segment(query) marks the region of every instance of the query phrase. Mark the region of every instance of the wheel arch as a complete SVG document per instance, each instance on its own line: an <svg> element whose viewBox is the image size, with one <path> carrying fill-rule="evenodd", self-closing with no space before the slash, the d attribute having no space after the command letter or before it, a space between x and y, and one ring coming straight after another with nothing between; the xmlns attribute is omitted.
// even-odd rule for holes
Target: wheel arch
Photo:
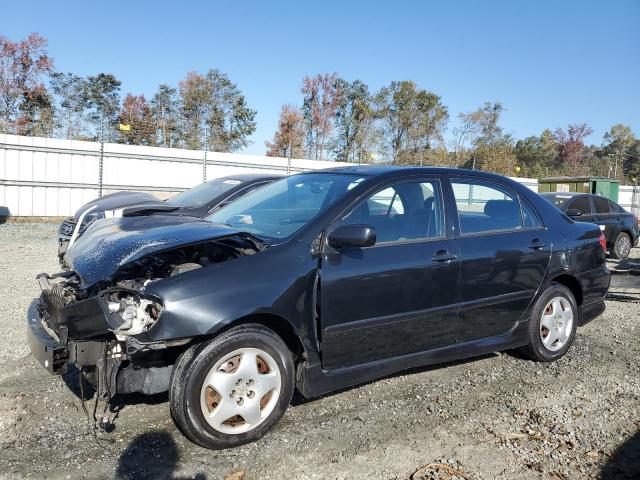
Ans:
<svg viewBox="0 0 640 480"><path fill-rule="evenodd" d="M574 296L577 305L581 307L583 300L583 290L581 285L578 279L574 276L565 273L556 276L552 278L550 282L559 284L564 286L570 290Z"/></svg>
<svg viewBox="0 0 640 480"><path fill-rule="evenodd" d="M260 325L270 330L279 336L285 343L294 356L294 363L297 363L303 359L306 353L301 338L297 331L291 323L283 317L270 313L257 313L241 317L229 323L222 329L208 336L208 338L213 338L233 328L249 324Z"/></svg>

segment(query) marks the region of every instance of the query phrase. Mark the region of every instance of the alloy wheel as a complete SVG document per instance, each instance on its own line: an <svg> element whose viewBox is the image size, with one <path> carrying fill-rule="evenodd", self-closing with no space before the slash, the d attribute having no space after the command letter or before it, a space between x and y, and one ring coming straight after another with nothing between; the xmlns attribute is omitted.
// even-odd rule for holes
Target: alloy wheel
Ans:
<svg viewBox="0 0 640 480"><path fill-rule="evenodd" d="M554 352L562 349L569 339L572 331L574 318L573 311L570 302L564 297L559 296L551 299L544 308L540 323L540 338L545 348L550 351Z"/></svg>
<svg viewBox="0 0 640 480"><path fill-rule="evenodd" d="M624 235L622 235L618 240L617 244L617 248L619 256L625 258L629 255L631 248L631 242L628 236Z"/></svg>
<svg viewBox="0 0 640 480"><path fill-rule="evenodd" d="M200 402L203 415L208 424L217 431L227 434L238 434L252 430L267 419L277 404L282 384L281 372L275 360L269 353L257 348L242 348L233 351L226 355L216 363L206 376L201 388Z"/></svg>

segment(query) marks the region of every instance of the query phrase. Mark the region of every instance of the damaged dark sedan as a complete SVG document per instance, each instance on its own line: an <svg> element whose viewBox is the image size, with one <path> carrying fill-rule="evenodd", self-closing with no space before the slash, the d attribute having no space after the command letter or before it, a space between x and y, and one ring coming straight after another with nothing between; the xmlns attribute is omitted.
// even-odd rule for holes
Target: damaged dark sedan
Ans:
<svg viewBox="0 0 640 480"><path fill-rule="evenodd" d="M169 391L170 412L179 429L194 442L207 448L226 448L253 441L268 431L284 414L296 387L304 397L317 396L412 367L485 354L492 351L520 348L536 361L553 361L565 355L579 327L602 313L610 276L605 264L604 239L597 225L575 222L523 185L497 175L456 169L351 167L296 175L273 182L202 219L163 215L108 219L92 224L65 257L71 271L38 277L42 290L38 316L29 319L28 336L32 353L51 373L61 373L73 363L107 401L117 393Z"/></svg>

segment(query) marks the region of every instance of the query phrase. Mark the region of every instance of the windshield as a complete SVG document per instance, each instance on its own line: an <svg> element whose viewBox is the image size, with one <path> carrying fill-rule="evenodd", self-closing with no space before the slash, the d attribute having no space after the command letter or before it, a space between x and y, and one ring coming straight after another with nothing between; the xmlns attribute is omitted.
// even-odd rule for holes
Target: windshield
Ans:
<svg viewBox="0 0 640 480"><path fill-rule="evenodd" d="M248 194L207 217L209 221L242 229L258 236L274 239L283 239L292 235L306 225L315 217L364 179L356 175L335 173L297 174L296 175L279 180Z"/></svg>
<svg viewBox="0 0 640 480"><path fill-rule="evenodd" d="M242 183L242 180L234 179L216 179L196 186L177 195L165 201L172 205L183 207L196 207L205 205L224 193Z"/></svg>

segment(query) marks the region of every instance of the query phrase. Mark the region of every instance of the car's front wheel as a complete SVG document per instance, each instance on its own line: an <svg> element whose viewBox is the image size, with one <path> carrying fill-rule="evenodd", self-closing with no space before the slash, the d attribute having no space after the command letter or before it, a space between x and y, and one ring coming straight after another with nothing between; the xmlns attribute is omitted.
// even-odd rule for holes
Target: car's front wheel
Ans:
<svg viewBox="0 0 640 480"><path fill-rule="evenodd" d="M173 369L170 390L170 405L172 417L179 428L190 440L206 448L219 449L232 447L255 441L271 429L284 413L290 402L294 386L294 366L291 353L281 338L270 330L258 325L245 325L230 330L211 340L191 347L181 355Z"/></svg>
<svg viewBox="0 0 640 480"><path fill-rule="evenodd" d="M618 259L626 259L629 255L631 251L632 246L632 242L630 237L627 233L621 232L617 237L615 241L613 250L612 252L614 257Z"/></svg>
<svg viewBox="0 0 640 480"><path fill-rule="evenodd" d="M554 283L543 292L534 305L529 325L529 344L523 350L530 357L535 360L545 362L556 360L564 356L570 347L575 337L578 318L578 309L574 295L567 287Z"/></svg>

